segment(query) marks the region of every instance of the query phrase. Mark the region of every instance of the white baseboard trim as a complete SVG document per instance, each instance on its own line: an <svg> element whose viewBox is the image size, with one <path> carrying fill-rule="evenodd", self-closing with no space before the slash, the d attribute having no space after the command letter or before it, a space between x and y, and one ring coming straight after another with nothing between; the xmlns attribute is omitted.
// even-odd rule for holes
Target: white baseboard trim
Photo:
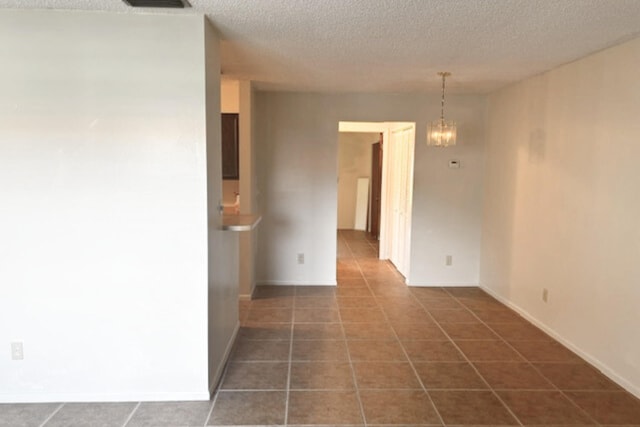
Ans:
<svg viewBox="0 0 640 427"><path fill-rule="evenodd" d="M252 289L250 294L240 294L239 296L239 300L242 301L248 301L252 300L256 289L256 288L255 284Z"/></svg>
<svg viewBox="0 0 640 427"><path fill-rule="evenodd" d="M553 329L548 326L511 301L503 297L487 287L480 285L480 288L519 314L533 324L591 364L613 381L640 399L640 387L637 387L619 375L607 365L581 349L572 342L562 336Z"/></svg>
<svg viewBox="0 0 640 427"><path fill-rule="evenodd" d="M430 282L413 282L411 283L407 283L408 286L417 287L479 287L478 283L463 283L465 282L457 283L450 283L436 282L438 283Z"/></svg>
<svg viewBox="0 0 640 427"><path fill-rule="evenodd" d="M99 393L31 393L7 394L0 394L0 403L39 403L62 402L77 402L81 403L96 402L140 402L163 401L206 401L210 400L210 393L206 391L202 392L178 392L174 393L170 392L155 393L151 392Z"/></svg>
<svg viewBox="0 0 640 427"><path fill-rule="evenodd" d="M223 358L216 370L213 381L210 387L209 392L209 398L212 398L215 390L217 387L220 381L230 355L236 340L236 338L240 328L240 322L238 321L235 327L231 337L226 346Z"/></svg>
<svg viewBox="0 0 640 427"><path fill-rule="evenodd" d="M294 281L272 280L262 280L257 283L258 286L307 286L337 286L337 282L334 278L334 280L320 281Z"/></svg>

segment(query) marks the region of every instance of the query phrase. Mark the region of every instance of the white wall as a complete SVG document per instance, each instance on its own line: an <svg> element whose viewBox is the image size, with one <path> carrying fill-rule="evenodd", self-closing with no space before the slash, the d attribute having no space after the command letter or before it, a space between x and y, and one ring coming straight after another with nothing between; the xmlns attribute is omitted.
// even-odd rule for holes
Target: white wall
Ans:
<svg viewBox="0 0 640 427"><path fill-rule="evenodd" d="M240 113L240 83L238 80L224 79L220 81L220 108L222 113Z"/></svg>
<svg viewBox="0 0 640 427"><path fill-rule="evenodd" d="M370 177L371 171L372 144L379 141L379 134L372 133L340 132L338 144L338 188L337 192L338 196L338 229L354 229L355 223L356 200L357 194L357 178Z"/></svg>
<svg viewBox="0 0 640 427"><path fill-rule="evenodd" d="M0 15L0 41L0 177L2 196L0 207L0 375L0 401L181 400L208 399L207 308L207 197L205 129L204 29L202 16L1 10ZM9 342L24 341L24 361L10 361Z"/></svg>
<svg viewBox="0 0 640 427"><path fill-rule="evenodd" d="M489 106L481 270L481 284L524 312L640 397L640 342L637 338L640 322L638 303L640 299L640 210L638 161L640 154L638 117L640 113L640 38L519 83L491 95ZM541 300L543 287L549 290L548 304Z"/></svg>
<svg viewBox="0 0 640 427"><path fill-rule="evenodd" d="M221 231L221 218L219 206L222 195L221 122L221 99L219 41L214 28L209 21L204 19L205 59L205 72L206 86L205 90L206 114L206 157L208 232L208 360L209 366L208 385L210 393L215 388L222 374L226 360L231 350L239 326L238 301L239 249L237 232Z"/></svg>
<svg viewBox="0 0 640 427"><path fill-rule="evenodd" d="M440 104L438 95L325 94L257 92L257 118L256 140L259 201L264 216L259 234L257 282L288 284L335 284L337 208L337 150L339 121L404 121L417 122L413 213L410 285L443 285L478 284L481 208L481 194L485 101L482 96L452 96L447 98L447 114L460 122L459 146L448 149L426 147L426 123L439 115ZM449 159L461 160L462 168L455 170L447 169ZM305 265L297 265L296 253L305 253ZM447 253L453 255L453 267L444 266Z"/></svg>

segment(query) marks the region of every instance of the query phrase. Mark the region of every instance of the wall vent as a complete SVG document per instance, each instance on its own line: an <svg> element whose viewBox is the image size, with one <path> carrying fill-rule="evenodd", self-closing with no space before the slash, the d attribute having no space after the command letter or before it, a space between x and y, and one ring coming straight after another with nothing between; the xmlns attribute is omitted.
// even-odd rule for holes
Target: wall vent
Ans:
<svg viewBox="0 0 640 427"><path fill-rule="evenodd" d="M191 7L187 0L122 0L127 4L133 7L161 8L180 8Z"/></svg>

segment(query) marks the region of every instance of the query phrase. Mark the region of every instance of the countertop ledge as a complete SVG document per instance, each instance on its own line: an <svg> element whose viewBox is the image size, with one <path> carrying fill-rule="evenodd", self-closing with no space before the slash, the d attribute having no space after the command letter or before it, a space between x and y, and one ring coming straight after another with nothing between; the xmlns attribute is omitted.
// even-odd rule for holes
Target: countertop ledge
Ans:
<svg viewBox="0 0 640 427"><path fill-rule="evenodd" d="M261 215L249 214L242 215L222 215L222 230L229 231L249 231L254 229L262 219Z"/></svg>

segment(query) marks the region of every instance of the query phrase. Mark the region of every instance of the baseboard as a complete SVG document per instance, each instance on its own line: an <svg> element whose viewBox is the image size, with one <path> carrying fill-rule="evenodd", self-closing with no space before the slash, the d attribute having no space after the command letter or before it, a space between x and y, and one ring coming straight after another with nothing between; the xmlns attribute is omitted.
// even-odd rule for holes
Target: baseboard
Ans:
<svg viewBox="0 0 640 427"><path fill-rule="evenodd" d="M467 283L463 282L457 283L450 283L436 282L438 283L430 282L413 282L411 283L407 283L407 286L416 287L479 287L478 283Z"/></svg>
<svg viewBox="0 0 640 427"><path fill-rule="evenodd" d="M258 286L337 286L337 282L334 278L334 280L324 281L293 281L271 280L262 280L257 283Z"/></svg>
<svg viewBox="0 0 640 427"><path fill-rule="evenodd" d="M178 392L174 393L170 392L154 393L143 392L109 393L32 393L6 394L0 394L0 403L39 403L62 402L140 402L163 401L205 401L210 400L210 394L206 391L202 392Z"/></svg>
<svg viewBox="0 0 640 427"><path fill-rule="evenodd" d="M217 387L220 381L228 360L236 340L236 338L240 328L240 322L238 321L235 327L231 337L227 344L223 357L221 362L217 368L214 378L209 390L209 397L207 398L212 398L215 390Z"/></svg>
<svg viewBox="0 0 640 427"><path fill-rule="evenodd" d="M489 288L481 285L480 288L516 312L549 335L601 371L604 375L635 396L640 398L640 388L635 386L631 383L619 375L607 365L583 350L548 326L514 303L498 294Z"/></svg>
<svg viewBox="0 0 640 427"><path fill-rule="evenodd" d="M255 294L256 286L254 285L251 291L251 294L240 294L238 297L240 301L249 301L253 299L253 295Z"/></svg>

